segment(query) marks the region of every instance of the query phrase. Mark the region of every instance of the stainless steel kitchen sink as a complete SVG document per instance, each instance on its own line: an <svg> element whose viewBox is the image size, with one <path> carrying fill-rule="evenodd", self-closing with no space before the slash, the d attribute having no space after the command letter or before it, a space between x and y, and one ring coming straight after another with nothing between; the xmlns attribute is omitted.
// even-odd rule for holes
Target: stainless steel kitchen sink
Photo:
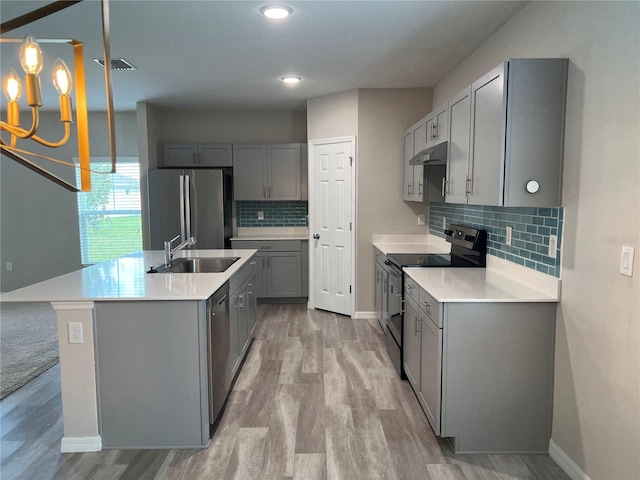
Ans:
<svg viewBox="0 0 640 480"><path fill-rule="evenodd" d="M152 269L147 273L220 273L225 271L235 263L241 257L217 257L215 258L182 258L174 259L171 266L162 265Z"/></svg>

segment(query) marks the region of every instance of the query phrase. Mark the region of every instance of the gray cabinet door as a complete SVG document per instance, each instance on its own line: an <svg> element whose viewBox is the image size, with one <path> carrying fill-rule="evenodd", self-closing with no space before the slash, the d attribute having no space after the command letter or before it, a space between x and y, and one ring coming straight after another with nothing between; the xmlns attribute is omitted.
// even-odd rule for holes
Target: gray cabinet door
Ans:
<svg viewBox="0 0 640 480"><path fill-rule="evenodd" d="M404 146L403 169L403 190L402 199L405 201L411 201L411 199L413 188L413 166L408 163L413 156L413 146L414 142L413 135L413 129L409 129L404 135Z"/></svg>
<svg viewBox="0 0 640 480"><path fill-rule="evenodd" d="M267 145L267 198L271 200L301 200L300 163L300 144L288 144L286 145Z"/></svg>
<svg viewBox="0 0 640 480"><path fill-rule="evenodd" d="M253 287L253 291L256 298L260 298L267 297L267 291L266 284L267 286L266 271L266 258L267 254L259 252L255 255L254 259L256 263L255 272L255 279Z"/></svg>
<svg viewBox="0 0 640 480"><path fill-rule="evenodd" d="M404 370L416 393L420 390L420 342L421 342L419 321L418 306L410 297L405 296L405 309L403 331L403 348Z"/></svg>
<svg viewBox="0 0 640 480"><path fill-rule="evenodd" d="M268 279L267 284L269 297L301 297L301 266L300 251L296 252L272 252L268 254L268 262L267 269Z"/></svg>
<svg viewBox="0 0 640 480"><path fill-rule="evenodd" d="M505 185L504 194L504 206L555 206L561 204L562 171L564 144L565 114L568 63L568 59L511 59L509 63L508 81L509 89L508 100ZM526 185L531 180L538 182L540 189L534 193L527 192Z"/></svg>
<svg viewBox="0 0 640 480"><path fill-rule="evenodd" d="M440 434L441 387L442 332L424 312L420 312L421 328L420 389L418 395L428 419L436 435Z"/></svg>
<svg viewBox="0 0 640 480"><path fill-rule="evenodd" d="M424 181L424 166L418 165L413 165L413 185L414 187L412 191L411 200L417 202L424 202L424 192L425 188ZM425 122L423 120L414 127L413 135L414 143L413 149L414 155L425 148L426 148L426 142L427 138Z"/></svg>
<svg viewBox="0 0 640 480"><path fill-rule="evenodd" d="M174 167L191 168L198 165L198 146L195 144L165 144L163 147L163 152L162 167Z"/></svg>
<svg viewBox="0 0 640 480"><path fill-rule="evenodd" d="M435 111L435 117L433 137L433 144L438 143L448 139L448 103L439 107Z"/></svg>
<svg viewBox="0 0 640 480"><path fill-rule="evenodd" d="M233 156L234 200L267 200L266 145L233 145Z"/></svg>
<svg viewBox="0 0 640 480"><path fill-rule="evenodd" d="M472 84L471 91L471 116L472 120L471 129L470 170L471 183L468 203L479 205L502 205L503 198L504 174L505 163L504 150L506 115L506 91L504 84L506 75L507 63L503 63Z"/></svg>
<svg viewBox="0 0 640 480"><path fill-rule="evenodd" d="M201 167L233 167L232 156L232 144L204 144L199 146L199 161L198 165Z"/></svg>
<svg viewBox="0 0 640 480"><path fill-rule="evenodd" d="M245 283L238 294L238 340L237 338L240 361L241 361L247 349L249 342L249 325L248 314L249 310L247 294L247 286Z"/></svg>
<svg viewBox="0 0 640 480"><path fill-rule="evenodd" d="M383 314L383 268L376 262L374 262L375 280L375 308L376 316L381 325L384 325L382 316Z"/></svg>
<svg viewBox="0 0 640 480"><path fill-rule="evenodd" d="M247 284L246 291L247 314L248 328L248 340L252 339L255 332L255 328L257 324L257 297L255 291L256 277L256 272L255 270L250 276Z"/></svg>
<svg viewBox="0 0 640 480"><path fill-rule="evenodd" d="M468 87L450 100L449 105L449 122L448 135L449 133L447 164L445 195L446 203L467 203L467 181L469 169L471 122L471 88Z"/></svg>
<svg viewBox="0 0 640 480"><path fill-rule="evenodd" d="M240 331L240 322L242 301L243 299L239 296L243 293L243 289L240 289L231 295L229 302L230 330L230 347L229 360L228 364L231 366L230 378L233 379L237 373L240 362L240 347L239 343Z"/></svg>

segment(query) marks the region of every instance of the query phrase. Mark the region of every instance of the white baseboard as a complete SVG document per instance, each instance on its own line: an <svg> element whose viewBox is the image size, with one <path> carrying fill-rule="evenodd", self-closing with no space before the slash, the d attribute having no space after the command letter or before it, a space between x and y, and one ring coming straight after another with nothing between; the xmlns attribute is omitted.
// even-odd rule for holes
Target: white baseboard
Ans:
<svg viewBox="0 0 640 480"><path fill-rule="evenodd" d="M367 311L356 311L353 317L355 319L376 319L376 313L375 311L371 312Z"/></svg>
<svg viewBox="0 0 640 480"><path fill-rule="evenodd" d="M552 440L550 440L549 451L549 455L572 480L591 480L582 469Z"/></svg>
<svg viewBox="0 0 640 480"><path fill-rule="evenodd" d="M61 441L61 453L84 452L94 452L102 450L102 444L100 435L93 437L63 437Z"/></svg>

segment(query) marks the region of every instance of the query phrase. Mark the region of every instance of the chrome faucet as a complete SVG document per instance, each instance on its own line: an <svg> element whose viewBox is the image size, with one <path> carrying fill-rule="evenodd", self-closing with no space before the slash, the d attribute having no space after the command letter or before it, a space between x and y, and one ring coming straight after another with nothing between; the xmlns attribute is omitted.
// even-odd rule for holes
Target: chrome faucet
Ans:
<svg viewBox="0 0 640 480"><path fill-rule="evenodd" d="M172 266L172 262L173 256L176 252L188 246L195 245L197 242L195 237L191 237L178 245L172 249L171 246L174 241L180 239L181 235L179 234L170 240L164 242L164 247L165 265L168 267Z"/></svg>

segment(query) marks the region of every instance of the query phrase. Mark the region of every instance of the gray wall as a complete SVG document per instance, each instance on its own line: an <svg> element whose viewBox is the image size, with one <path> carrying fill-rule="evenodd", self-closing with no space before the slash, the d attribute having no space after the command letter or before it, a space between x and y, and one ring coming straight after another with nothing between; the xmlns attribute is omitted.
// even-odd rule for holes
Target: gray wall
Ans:
<svg viewBox="0 0 640 480"><path fill-rule="evenodd" d="M81 268L76 194L65 190L8 158L1 156L0 169L0 290L6 292ZM136 118L135 113L118 113L115 117L118 154L122 156L137 156ZM106 113L89 113L90 149L92 157L109 155ZM59 139L62 134L58 113L47 112L42 115L39 135L50 140ZM66 145L54 151L28 147L36 153L47 154L61 160L72 162L72 158L78 156L75 129L73 124L72 137ZM75 173L73 168L39 160L40 165L68 181L75 183ZM13 272L6 272L6 262L13 262ZM23 114L23 122L31 117L27 114ZM17 145L27 148L24 141Z"/></svg>
<svg viewBox="0 0 640 480"><path fill-rule="evenodd" d="M640 122L640 2L532 2L526 6L451 73L437 84L434 91L434 104L441 104L491 68L510 57L566 57L570 58L563 191L565 212L562 265L562 297L557 312L553 441L592 479L640 479L640 314L640 265L638 251L640 244L640 146L638 140ZM634 276L630 278L618 274L622 244L636 247Z"/></svg>
<svg viewBox="0 0 640 480"><path fill-rule="evenodd" d="M374 311L374 284L372 235L390 233L426 233L426 227L417 225L417 213L429 214L426 205L414 205L403 202L401 196L402 186L403 132L431 110L432 89L361 89L312 99L307 102L308 133L309 141L346 136L356 136L356 249L355 253L356 273L356 311L360 313L370 313Z"/></svg>

